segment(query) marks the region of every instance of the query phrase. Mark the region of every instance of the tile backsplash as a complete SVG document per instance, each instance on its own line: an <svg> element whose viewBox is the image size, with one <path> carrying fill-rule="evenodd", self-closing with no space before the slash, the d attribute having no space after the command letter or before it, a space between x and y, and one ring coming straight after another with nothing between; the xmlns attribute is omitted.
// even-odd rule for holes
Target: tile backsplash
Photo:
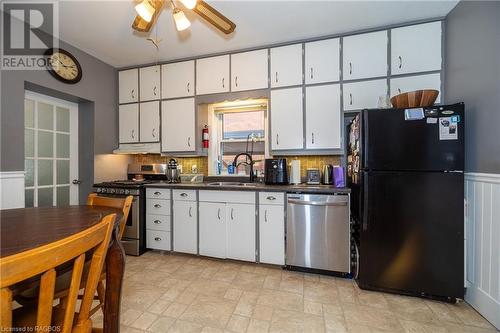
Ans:
<svg viewBox="0 0 500 333"><path fill-rule="evenodd" d="M295 159L301 160L301 176L302 178L306 177L306 170L309 168L317 168L321 169L324 164L341 165L341 156L329 155L322 156L318 155L312 156L282 156L280 157L286 158L288 163ZM175 157L179 165L182 165L183 173L191 173L191 166L196 165L199 173L203 173L206 177L208 173L208 157ZM141 163L145 164L152 163L168 163L168 160L172 157L157 155L159 154L147 154L143 155L133 155L132 159L134 163ZM273 156L277 158L280 156Z"/></svg>

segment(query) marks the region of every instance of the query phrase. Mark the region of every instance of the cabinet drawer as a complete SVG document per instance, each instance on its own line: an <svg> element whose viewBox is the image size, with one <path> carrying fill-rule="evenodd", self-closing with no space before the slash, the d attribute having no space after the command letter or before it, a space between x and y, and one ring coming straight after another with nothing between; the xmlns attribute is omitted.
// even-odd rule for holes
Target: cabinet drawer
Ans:
<svg viewBox="0 0 500 333"><path fill-rule="evenodd" d="M259 204L281 205L285 204L284 203L284 193L280 192L260 192L259 195Z"/></svg>
<svg viewBox="0 0 500 333"><path fill-rule="evenodd" d="M148 188L146 190L146 196L147 198L158 199L170 199L171 195L170 194L170 189L149 188Z"/></svg>
<svg viewBox="0 0 500 333"><path fill-rule="evenodd" d="M156 215L170 215L170 200L154 199L147 199L147 203L146 205L147 209L146 212L147 214Z"/></svg>
<svg viewBox="0 0 500 333"><path fill-rule="evenodd" d="M171 234L170 232L150 230L146 230L146 244L147 248L152 249L164 250L169 251L171 250Z"/></svg>
<svg viewBox="0 0 500 333"><path fill-rule="evenodd" d="M173 200L188 201L196 201L196 190L188 190L178 189L174 189L173 192Z"/></svg>
<svg viewBox="0 0 500 333"><path fill-rule="evenodd" d="M255 204L255 192L237 191L227 191L209 190L204 191L199 191L199 202L210 202L233 203L242 203Z"/></svg>
<svg viewBox="0 0 500 333"><path fill-rule="evenodd" d="M157 215L147 214L146 217L146 229L150 230L163 231L170 231L170 216L166 215Z"/></svg>

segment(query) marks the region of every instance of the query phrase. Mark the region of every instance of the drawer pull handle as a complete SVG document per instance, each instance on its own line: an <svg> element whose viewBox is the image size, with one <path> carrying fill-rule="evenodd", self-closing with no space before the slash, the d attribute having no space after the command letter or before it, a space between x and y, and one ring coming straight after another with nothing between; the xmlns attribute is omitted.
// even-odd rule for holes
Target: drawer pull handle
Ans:
<svg viewBox="0 0 500 333"><path fill-rule="evenodd" d="M188 82L187 85L187 91L189 94L190 90L190 82Z"/></svg>
<svg viewBox="0 0 500 333"><path fill-rule="evenodd" d="M398 66L400 70L402 67L402 57L400 56L398 56L399 61L399 65Z"/></svg>
<svg viewBox="0 0 500 333"><path fill-rule="evenodd" d="M192 217L192 207L189 207L189 217Z"/></svg>
<svg viewBox="0 0 500 333"><path fill-rule="evenodd" d="M352 62L349 62L349 74L352 75Z"/></svg>
<svg viewBox="0 0 500 333"><path fill-rule="evenodd" d="M161 205L159 204L154 204L154 207L157 208L161 208Z"/></svg>
<svg viewBox="0 0 500 333"><path fill-rule="evenodd" d="M156 191L155 193L154 191L154 195L158 196L161 195L161 192Z"/></svg>
<svg viewBox="0 0 500 333"><path fill-rule="evenodd" d="M349 93L350 99L350 103L348 104L353 105L353 98L352 93Z"/></svg>
<svg viewBox="0 0 500 333"><path fill-rule="evenodd" d="M135 99L135 93L134 95L135 89L132 89L131 91L131 95L132 99Z"/></svg>
<svg viewBox="0 0 500 333"><path fill-rule="evenodd" d="M276 200L276 197L272 196L269 196L265 199L270 200Z"/></svg>
<svg viewBox="0 0 500 333"><path fill-rule="evenodd" d="M220 212L220 208L218 208L218 212L217 214L219 221L221 219Z"/></svg>
<svg viewBox="0 0 500 333"><path fill-rule="evenodd" d="M234 220L234 208L232 208L231 211L231 220Z"/></svg>
<svg viewBox="0 0 500 333"><path fill-rule="evenodd" d="M267 222L268 221L267 216L267 208L265 211L264 218L265 222Z"/></svg>
<svg viewBox="0 0 500 333"><path fill-rule="evenodd" d="M158 95L157 94L157 88L155 85L153 89L154 96Z"/></svg>
<svg viewBox="0 0 500 333"><path fill-rule="evenodd" d="M163 240L159 237L155 237L154 240L156 241L160 241Z"/></svg>
<svg viewBox="0 0 500 333"><path fill-rule="evenodd" d="M185 197L189 196L188 195L188 194L183 192L183 193L180 194L180 196Z"/></svg>
<svg viewBox="0 0 500 333"><path fill-rule="evenodd" d="M156 224L160 224L163 223L159 220L154 220L153 224L154 223Z"/></svg>

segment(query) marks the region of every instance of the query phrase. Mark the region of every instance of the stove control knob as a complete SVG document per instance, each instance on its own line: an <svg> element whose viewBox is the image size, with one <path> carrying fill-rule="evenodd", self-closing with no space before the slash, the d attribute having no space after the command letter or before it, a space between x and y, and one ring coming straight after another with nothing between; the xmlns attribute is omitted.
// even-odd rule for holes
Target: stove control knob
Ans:
<svg viewBox="0 0 500 333"><path fill-rule="evenodd" d="M101 188L96 188L96 192L99 193L101 192Z"/></svg>
<svg viewBox="0 0 500 333"><path fill-rule="evenodd" d="M130 194L130 190L128 189L126 189L124 193L126 194Z"/></svg>
<svg viewBox="0 0 500 333"><path fill-rule="evenodd" d="M125 194L125 189L121 189L120 192L120 194Z"/></svg>
<svg viewBox="0 0 500 333"><path fill-rule="evenodd" d="M115 189L108 189L108 193L114 194L115 193Z"/></svg>

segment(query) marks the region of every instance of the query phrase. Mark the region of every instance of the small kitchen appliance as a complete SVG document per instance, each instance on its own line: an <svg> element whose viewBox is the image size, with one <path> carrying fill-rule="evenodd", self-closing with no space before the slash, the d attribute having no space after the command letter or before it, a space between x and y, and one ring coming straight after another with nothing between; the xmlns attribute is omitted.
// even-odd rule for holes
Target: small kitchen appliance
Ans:
<svg viewBox="0 0 500 333"><path fill-rule="evenodd" d="M176 183L180 182L180 173L178 168L177 161L174 159L170 159L167 166L166 176L169 183Z"/></svg>
<svg viewBox="0 0 500 333"><path fill-rule="evenodd" d="M329 164L325 164L322 169L322 184L328 185L333 183L333 166Z"/></svg>
<svg viewBox="0 0 500 333"><path fill-rule="evenodd" d="M306 170L307 178L307 184L310 185L319 185L320 183L320 170L317 168L309 168Z"/></svg>
<svg viewBox="0 0 500 333"><path fill-rule="evenodd" d="M288 184L288 176L286 159L277 158L279 159L265 159L265 166L264 164L265 170L265 184L270 185L284 185Z"/></svg>

